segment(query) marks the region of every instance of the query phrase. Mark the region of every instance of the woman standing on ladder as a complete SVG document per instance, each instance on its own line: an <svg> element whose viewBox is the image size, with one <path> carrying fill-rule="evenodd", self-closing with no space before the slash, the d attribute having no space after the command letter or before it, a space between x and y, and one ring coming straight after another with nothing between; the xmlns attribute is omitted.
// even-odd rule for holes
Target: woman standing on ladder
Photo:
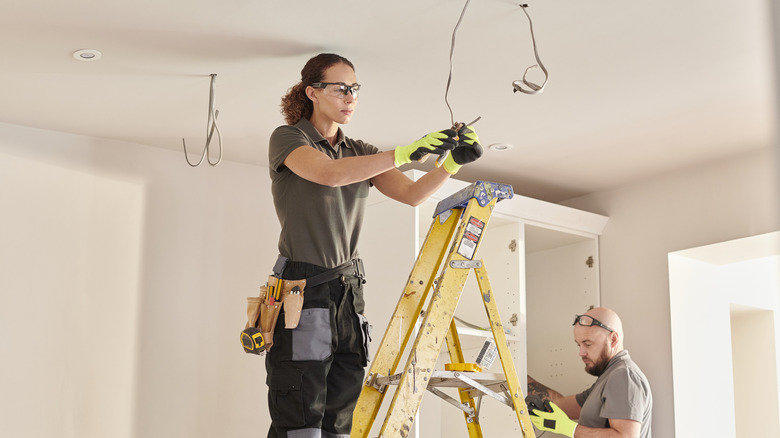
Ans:
<svg viewBox="0 0 780 438"><path fill-rule="evenodd" d="M287 261L281 277L292 280L307 279L300 320L296 329L284 329L284 318L280 315L266 361L269 407L272 423L267 437L294 438L346 437L350 433L353 410L360 392L368 355L368 323L364 318L363 271L357 248L368 191L372 185L392 199L414 206L423 202L463 165L476 160L483 153L472 127L463 127L457 134L452 128L432 133L408 145L384 152L365 142L346 137L339 126L350 122L355 110L359 89L353 64L345 58L334 54L320 54L310 59L301 71L301 81L292 87L282 99L282 108L287 124L276 128L270 139L269 158L274 204L281 226L279 252ZM431 153L440 155L451 150L441 167L434 168L417 181L410 179L396 168Z"/></svg>

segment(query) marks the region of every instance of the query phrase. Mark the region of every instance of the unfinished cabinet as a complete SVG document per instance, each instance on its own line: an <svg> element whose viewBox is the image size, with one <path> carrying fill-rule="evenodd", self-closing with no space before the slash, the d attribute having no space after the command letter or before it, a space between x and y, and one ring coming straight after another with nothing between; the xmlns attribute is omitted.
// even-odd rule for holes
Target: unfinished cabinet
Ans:
<svg viewBox="0 0 780 438"><path fill-rule="evenodd" d="M524 387L526 373L563 393L579 392L593 382L585 372L573 341L571 325L575 315L600 304L599 289L598 238L607 222L607 217L514 194L513 198L499 202L485 231L477 257L484 261L498 305L518 374ZM451 180L423 205L412 208L388 199L376 190L372 190L360 245L361 256L365 261L368 281L365 287L367 315L374 327L374 339L378 342L381 338L433 219L432 214L437 203L470 183ZM490 332L476 281L472 275L467 282L455 315L467 362L475 359ZM414 437L468 437L462 412L429 393L424 398L415 424ZM480 408L480 420L484 436L517 438L521 434L514 412L496 400L484 396ZM381 410L373 427L380 428L386 411ZM445 345L437 369L448 359ZM500 372L501 366L497 359L490 371ZM409 177L418 178L422 173L410 170Z"/></svg>

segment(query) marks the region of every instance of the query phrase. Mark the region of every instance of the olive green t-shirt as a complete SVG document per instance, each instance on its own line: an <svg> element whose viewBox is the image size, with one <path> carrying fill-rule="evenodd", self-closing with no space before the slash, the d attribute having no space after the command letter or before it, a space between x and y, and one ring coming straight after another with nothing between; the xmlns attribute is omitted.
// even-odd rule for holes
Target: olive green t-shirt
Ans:
<svg viewBox="0 0 780 438"><path fill-rule="evenodd" d="M283 164L288 155L299 147L313 147L334 159L380 153L377 148L362 141L346 138L339 128L336 145L332 147L307 119L303 118L294 125L284 125L277 128L271 135L269 146L269 160L274 204L281 227L281 233L278 244L279 253L293 261L309 263L328 268L336 267L358 256L357 245L364 216L364 210L370 187L369 180L340 187L329 187L312 182L298 176Z"/></svg>

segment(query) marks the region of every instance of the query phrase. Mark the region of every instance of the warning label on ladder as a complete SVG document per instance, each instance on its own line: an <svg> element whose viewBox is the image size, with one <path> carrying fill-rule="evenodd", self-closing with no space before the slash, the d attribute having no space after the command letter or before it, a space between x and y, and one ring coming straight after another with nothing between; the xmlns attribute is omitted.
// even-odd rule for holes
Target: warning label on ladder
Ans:
<svg viewBox="0 0 780 438"><path fill-rule="evenodd" d="M466 225L465 230L457 251L460 255L468 259L473 259L477 247L485 226L484 222L472 216Z"/></svg>

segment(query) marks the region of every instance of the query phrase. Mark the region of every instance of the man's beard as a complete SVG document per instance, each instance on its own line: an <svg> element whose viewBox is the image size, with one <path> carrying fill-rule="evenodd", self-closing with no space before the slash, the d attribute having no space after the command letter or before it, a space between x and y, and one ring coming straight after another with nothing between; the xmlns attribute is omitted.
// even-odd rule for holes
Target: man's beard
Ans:
<svg viewBox="0 0 780 438"><path fill-rule="evenodd" d="M594 362L592 366L586 366L585 369L586 372L596 377L601 376L606 369L609 363L608 349L606 344L598 359Z"/></svg>

